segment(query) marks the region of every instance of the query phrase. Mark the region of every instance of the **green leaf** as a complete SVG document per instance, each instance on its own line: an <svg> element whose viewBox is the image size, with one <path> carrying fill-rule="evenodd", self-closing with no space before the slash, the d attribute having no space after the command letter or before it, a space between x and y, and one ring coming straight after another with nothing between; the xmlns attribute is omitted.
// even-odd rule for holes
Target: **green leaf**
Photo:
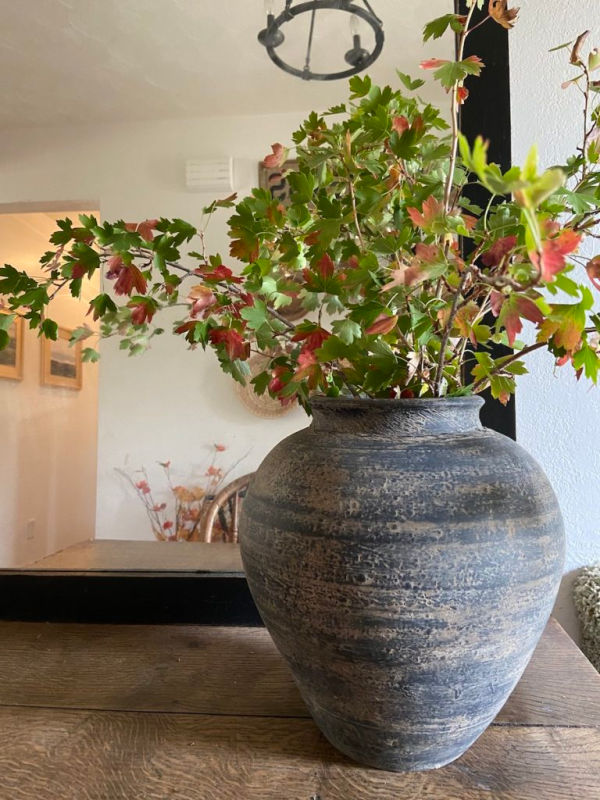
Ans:
<svg viewBox="0 0 600 800"><path fill-rule="evenodd" d="M407 74L397 70L397 74L404 86L410 91L415 91L420 88L425 84L425 80L421 79L413 79Z"/></svg>
<svg viewBox="0 0 600 800"><path fill-rule="evenodd" d="M585 342L580 349L573 355L573 365L576 370L583 369L587 378L591 379L593 383L597 383L598 376L598 372L600 368L600 360L595 350Z"/></svg>
<svg viewBox="0 0 600 800"><path fill-rule="evenodd" d="M362 330L359 324L350 319L345 319L343 320L337 320L333 322L332 327L333 332L347 345L351 345L355 339L360 339L362 335Z"/></svg>
<svg viewBox="0 0 600 800"><path fill-rule="evenodd" d="M423 33L423 41L426 42L432 38L439 39L446 32L449 27L456 33L462 32L464 26L459 17L455 14L446 14L427 23L424 28Z"/></svg>
<svg viewBox="0 0 600 800"><path fill-rule="evenodd" d="M354 97L365 97L371 89L372 85L371 79L368 75L362 78L357 74L350 79L349 84L350 89Z"/></svg>
<svg viewBox="0 0 600 800"><path fill-rule="evenodd" d="M251 381L251 383L254 388L255 393L259 395L263 395L267 389L271 379L271 375L267 370L256 375Z"/></svg>
<svg viewBox="0 0 600 800"><path fill-rule="evenodd" d="M266 305L263 301L256 299L254 305L245 307L240 311L242 318L246 320L250 329L256 331L265 326L269 326L269 322L270 322Z"/></svg>
<svg viewBox="0 0 600 800"><path fill-rule="evenodd" d="M56 341L58 337L58 324L54 321L50 319L46 319L42 321L40 328L40 334L51 340Z"/></svg>
<svg viewBox="0 0 600 800"><path fill-rule="evenodd" d="M87 347L83 349L82 354L82 361L85 362L96 363L100 359L100 355L95 349Z"/></svg>
<svg viewBox="0 0 600 800"><path fill-rule="evenodd" d="M74 342L82 341L88 338L94 334L94 331L86 325L83 325L74 330L71 335L69 341Z"/></svg>
<svg viewBox="0 0 600 800"><path fill-rule="evenodd" d="M13 323L16 318L16 314L11 314L0 312L0 331L9 331Z"/></svg>
<svg viewBox="0 0 600 800"><path fill-rule="evenodd" d="M434 78L439 81L444 88L448 89L452 89L454 85L461 82L469 75L479 76L481 72L482 66L481 62L466 60L460 61L449 61L443 64L434 71Z"/></svg>
<svg viewBox="0 0 600 800"><path fill-rule="evenodd" d="M102 293L91 300L90 307L93 310L95 319L100 318L105 314L111 312L116 312L118 308L108 294Z"/></svg>
<svg viewBox="0 0 600 800"><path fill-rule="evenodd" d="M574 39L570 41L554 47L549 50L548 52L555 52L572 47L574 43Z"/></svg>

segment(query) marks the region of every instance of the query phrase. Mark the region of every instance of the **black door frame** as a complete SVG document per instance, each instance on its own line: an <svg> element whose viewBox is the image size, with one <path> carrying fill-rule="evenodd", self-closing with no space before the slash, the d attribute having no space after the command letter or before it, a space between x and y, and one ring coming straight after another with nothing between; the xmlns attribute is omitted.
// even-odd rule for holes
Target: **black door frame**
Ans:
<svg viewBox="0 0 600 800"><path fill-rule="evenodd" d="M214 573L46 572L31 570L0 570L0 619L6 620L138 624L167 624L262 625L243 575ZM507 170L511 162L511 133L508 32L490 20L468 39L467 56L474 53L482 56L486 64L481 78L469 81L470 98L462 113L462 130L470 140L480 134L490 140L490 158ZM488 397L481 417L485 425L515 439L515 408L514 397L506 407ZM466 0L454 0L457 13L466 13ZM477 11L475 20L481 19L486 11ZM473 197L479 203L485 198Z"/></svg>

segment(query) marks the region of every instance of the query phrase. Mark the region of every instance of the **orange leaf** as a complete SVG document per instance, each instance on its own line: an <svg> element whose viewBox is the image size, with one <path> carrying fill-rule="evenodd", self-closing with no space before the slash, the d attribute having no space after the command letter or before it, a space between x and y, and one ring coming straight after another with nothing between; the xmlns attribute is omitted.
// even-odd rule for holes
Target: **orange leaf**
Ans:
<svg viewBox="0 0 600 800"><path fill-rule="evenodd" d="M263 164L266 168L273 169L280 167L283 165L287 158L288 150L279 143L274 143L271 147L273 152L265 157L263 160Z"/></svg>
<svg viewBox="0 0 600 800"><path fill-rule="evenodd" d="M390 333L396 325L398 321L398 315L390 316L381 313L374 322L365 332L370 335L384 335Z"/></svg>
<svg viewBox="0 0 600 800"><path fill-rule="evenodd" d="M490 0L488 8L490 16L499 24L506 29L511 29L514 25L520 9L518 8L508 9L508 0Z"/></svg>
<svg viewBox="0 0 600 800"><path fill-rule="evenodd" d="M595 287L600 290L600 256L597 256L586 264L586 269L588 276Z"/></svg>

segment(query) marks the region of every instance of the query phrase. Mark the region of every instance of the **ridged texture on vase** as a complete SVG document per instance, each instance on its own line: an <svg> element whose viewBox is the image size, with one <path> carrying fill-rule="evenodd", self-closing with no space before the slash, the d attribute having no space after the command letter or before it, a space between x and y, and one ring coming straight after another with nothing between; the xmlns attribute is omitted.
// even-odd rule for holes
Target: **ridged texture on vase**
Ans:
<svg viewBox="0 0 600 800"><path fill-rule="evenodd" d="M250 588L268 630L290 666L311 714L327 738L340 750L360 762L394 771L435 768L458 758L489 725L512 691L533 651L551 611L562 570L564 543L563 526L554 492L537 463L514 442L479 425L479 398L404 401L315 400L312 426L283 440L263 461L244 501L240 528L242 556Z"/></svg>

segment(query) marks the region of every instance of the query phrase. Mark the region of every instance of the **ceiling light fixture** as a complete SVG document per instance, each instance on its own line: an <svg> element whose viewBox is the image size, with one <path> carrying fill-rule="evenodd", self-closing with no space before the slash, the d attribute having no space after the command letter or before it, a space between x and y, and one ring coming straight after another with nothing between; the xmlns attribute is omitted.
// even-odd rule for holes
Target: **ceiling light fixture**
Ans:
<svg viewBox="0 0 600 800"><path fill-rule="evenodd" d="M312 0L294 3L294 0L285 0L285 6L279 15L275 15L276 0L265 0L265 9L267 16L267 25L258 35L258 40L265 48L272 61L280 68L286 72L306 80L318 80L323 81L347 78L362 71L373 63L379 56L383 47L384 37L382 22L376 15L368 0ZM335 10L349 14L352 46L345 54L344 58L349 67L340 71L323 73L312 72L311 61L317 14L320 10ZM286 40L282 28L285 24L305 13L310 14L310 23L305 61L303 68L291 66L276 54L276 49ZM370 26L375 38L375 46L371 52L363 47L360 34L361 20Z"/></svg>

